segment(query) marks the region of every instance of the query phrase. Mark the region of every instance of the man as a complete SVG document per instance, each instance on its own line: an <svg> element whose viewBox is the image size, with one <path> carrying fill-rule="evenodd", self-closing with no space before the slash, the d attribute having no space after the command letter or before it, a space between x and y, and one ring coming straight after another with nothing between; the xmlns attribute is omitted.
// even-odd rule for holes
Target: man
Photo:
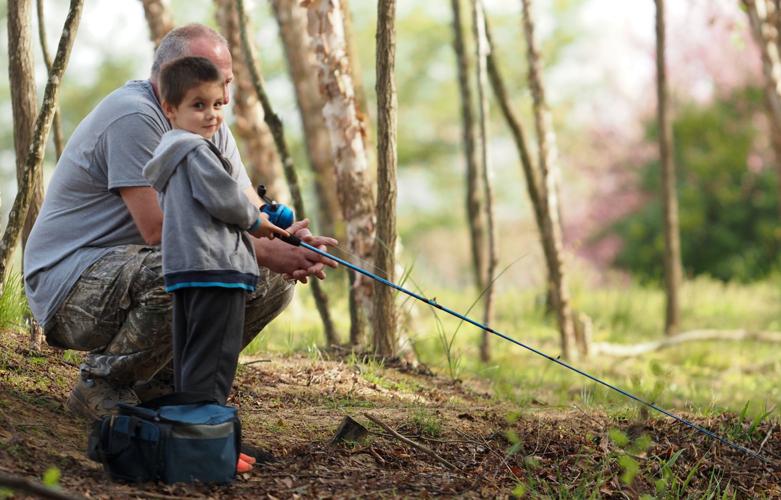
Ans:
<svg viewBox="0 0 781 500"><path fill-rule="evenodd" d="M191 24L172 31L162 40L156 52L149 80L128 82L99 103L74 131L59 161L25 250L25 289L34 315L43 327L48 344L63 348L90 351L81 367L80 377L65 406L75 414L91 419L106 414L119 402L133 403L170 389L170 369L160 370L171 361L170 298L163 290L160 248L162 214L155 193L141 173L143 166L150 160L161 136L171 128L160 105L157 82L161 66L182 56L200 56L209 59L222 72L224 101L229 102L229 86L233 78L231 56L225 39L205 25ZM300 247L292 247L278 240L252 239L261 274L257 289L247 300L243 345L247 345L292 299L294 280L305 282L310 275L323 280L325 264L332 267L336 264ZM212 140L224 156L240 168L239 184L253 203L262 204L250 183L231 133L224 123ZM337 244L332 238L311 236L306 220L297 222L287 231L321 248Z"/></svg>

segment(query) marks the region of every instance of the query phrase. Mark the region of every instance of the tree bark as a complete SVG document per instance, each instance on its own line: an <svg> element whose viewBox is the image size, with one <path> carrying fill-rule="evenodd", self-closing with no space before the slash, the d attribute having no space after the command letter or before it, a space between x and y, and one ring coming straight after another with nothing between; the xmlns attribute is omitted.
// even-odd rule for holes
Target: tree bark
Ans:
<svg viewBox="0 0 781 500"><path fill-rule="evenodd" d="M337 174L337 191L346 226L347 243L350 252L366 263L372 263L375 230L374 197L369 180L369 169L361 122L356 114L355 95L345 45L341 5L339 0L307 0L303 4L308 7L308 32L316 55L319 86L324 103L323 114L329 133ZM361 275L355 275L350 292L356 305L371 319L372 281ZM363 336L362 332L356 332L351 329L351 344L360 345ZM351 318L354 327L358 319L354 313Z"/></svg>
<svg viewBox="0 0 781 500"><path fill-rule="evenodd" d="M9 77L14 128L13 134L16 157L16 169L17 185L21 185L25 174L25 160L32 140L36 105L36 95L32 46L32 0L8 0L8 20ZM22 230L22 248L24 248L28 237L39 211L43 196L42 173L39 169L31 179L31 198L29 208Z"/></svg>
<svg viewBox="0 0 781 500"><path fill-rule="evenodd" d="M54 110L58 97L60 84L67 63L78 26L84 0L71 0L68 13L59 43L58 48L47 83L42 104L35 123L33 134L29 149L26 154L22 180L19 184L17 193L12 207L8 217L8 222L0 246L0 285L4 285L10 261L19 238L23 221L33 198L34 180L41 175L41 167L43 159L45 142L52 124ZM9 18L13 9L9 9Z"/></svg>
<svg viewBox="0 0 781 500"><path fill-rule="evenodd" d="M480 162L485 208L485 219L487 223L487 238L488 242L487 268L485 278L484 308L483 323L489 325L493 323L495 291L493 287L498 263L498 255L496 247L496 231L493 186L491 167L488 151L488 98L486 90L488 84L486 62L489 49L485 32L485 22L483 6L480 0L471 0L472 6L473 35L476 42L477 76L480 146ZM490 348L489 343L490 335L486 332L481 332L480 355L481 361L486 362L490 361Z"/></svg>
<svg viewBox="0 0 781 500"><path fill-rule="evenodd" d="M321 233L332 235L338 239L343 238L343 229L340 218L340 211L334 179L335 170L328 133L322 114L323 104L319 91L317 77L314 71L314 54L311 49L307 27L306 10L300 6L299 0L273 0L272 4L286 56L286 60L293 84L302 122L307 154L314 174L315 190L318 203L318 220Z"/></svg>
<svg viewBox="0 0 781 500"><path fill-rule="evenodd" d="M462 134L466 168L466 214L469 227L473 274L477 291L482 292L485 288L487 267L485 250L486 242L485 225L480 172L476 144L476 135L474 115L472 90L470 80L469 64L464 37L463 24L461 18L461 0L451 0L453 15L454 47L456 58L461 108Z"/></svg>
<svg viewBox="0 0 781 500"><path fill-rule="evenodd" d="M678 207L676 183L676 171L673 158L673 141L671 121L669 115L665 54L666 45L665 38L665 29L664 0L655 0L656 10L656 39L657 51L656 58L657 80L657 114L659 126L659 146L662 171L662 191L664 212L665 248L664 258L666 301L665 330L666 335L673 335L678 331L680 317L679 298L679 291L682 278L680 240L678 221Z"/></svg>
<svg viewBox="0 0 781 500"><path fill-rule="evenodd" d="M531 0L522 0L523 14L523 29L528 51L529 80L533 102L534 119L538 142L538 163L541 176L540 191L540 203L543 233L543 242L546 247L545 255L549 270L550 288L559 326L562 355L566 360L576 356L575 343L575 330L570 304L562 253L563 247L557 195L558 175L555 141L555 135L553 130L551 116L546 103L540 68L539 55L534 37L534 25Z"/></svg>
<svg viewBox="0 0 781 500"><path fill-rule="evenodd" d="M355 38L353 34L352 23L352 16L349 4L349 0L341 0L342 19L346 49L347 58L349 62L350 75L353 83L355 98L355 103L358 117L363 127L364 144L367 151L367 157L370 165L373 165L372 150L372 143L371 122L369 111L368 100L363 82L363 76L360 61L356 48Z"/></svg>
<svg viewBox="0 0 781 500"><path fill-rule="evenodd" d="M163 0L141 0L144 10L145 15L150 31L150 38L156 50L160 42L165 35L174 28L173 18L166 4Z"/></svg>
<svg viewBox="0 0 781 500"><path fill-rule="evenodd" d="M221 32L228 42L233 62L234 81L233 90L233 105L236 133L240 139L242 158L248 170L253 185L264 184L271 199L284 203L290 203L291 196L285 181L280 157L275 147L274 139L268 125L264 122L264 111L260 105L253 85L253 81L242 51L241 31L235 2L231 0L215 0L215 14ZM257 59L253 64L258 65Z"/></svg>
<svg viewBox="0 0 781 500"><path fill-rule="evenodd" d="M47 73L51 72L52 63L49 51L45 26L44 4L43 0L36 0L38 24L38 31L43 59L47 69ZM56 107L53 122L53 136L56 156L56 160L59 160L63 149L63 136L61 126L61 122L59 106Z"/></svg>
<svg viewBox="0 0 781 500"><path fill-rule="evenodd" d="M396 40L395 23L396 8L395 0L379 0L377 23L376 68L377 116L378 120L377 157L378 164L377 181L377 232L375 244L375 266L386 275L389 281L394 282L396 235L396 178L397 156L396 146L397 120L397 96L394 76ZM374 282L373 299L373 342L375 354L385 357L394 357L397 351L397 311L395 305L395 291L390 287Z"/></svg>
<svg viewBox="0 0 781 500"><path fill-rule="evenodd" d="M781 34L778 30L780 21L777 3L764 0L742 0L748 17L751 31L760 51L764 78L764 83L763 87L766 105L766 110L770 124L771 136L771 142L776 160L778 182L779 204L778 209L781 216Z"/></svg>
<svg viewBox="0 0 781 500"><path fill-rule="evenodd" d="M300 220L306 217L303 199L296 170L285 139L283 123L273 109L263 86L262 78L254 56L247 32L247 22L243 0L237 0L236 5L238 23L245 62L250 74L253 85L264 112L264 119L270 130L278 153L281 160L292 198L294 208ZM328 307L328 298L317 279L313 277L310 281L313 296L324 327L324 333L329 347L338 344L338 340Z"/></svg>

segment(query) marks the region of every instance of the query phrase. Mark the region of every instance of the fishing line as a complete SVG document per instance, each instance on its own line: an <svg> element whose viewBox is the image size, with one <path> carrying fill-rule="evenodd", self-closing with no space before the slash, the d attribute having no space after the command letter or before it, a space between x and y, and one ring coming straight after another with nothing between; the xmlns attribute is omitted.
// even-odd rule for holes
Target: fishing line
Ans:
<svg viewBox="0 0 781 500"><path fill-rule="evenodd" d="M698 432L718 441L727 446L758 459L766 463L771 463L768 459L756 452L737 443L731 441L699 425L639 397L567 363L510 337L436 302L436 299L429 299L394 283L371 272L363 269L349 262L310 245L291 235L290 237L280 237L281 240L294 246L301 246L321 256L337 262L361 274L434 307L531 352L561 366L643 405L667 416Z"/></svg>

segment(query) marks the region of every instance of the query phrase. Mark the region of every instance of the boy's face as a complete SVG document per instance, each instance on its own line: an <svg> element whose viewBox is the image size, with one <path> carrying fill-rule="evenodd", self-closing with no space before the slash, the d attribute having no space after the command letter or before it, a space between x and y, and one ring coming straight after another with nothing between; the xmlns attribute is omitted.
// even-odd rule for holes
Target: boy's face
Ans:
<svg viewBox="0 0 781 500"><path fill-rule="evenodd" d="M222 124L223 118L222 107L224 103L224 94L221 82L205 82L188 90L182 102L176 108L163 100L163 109L173 128L186 130L210 140Z"/></svg>

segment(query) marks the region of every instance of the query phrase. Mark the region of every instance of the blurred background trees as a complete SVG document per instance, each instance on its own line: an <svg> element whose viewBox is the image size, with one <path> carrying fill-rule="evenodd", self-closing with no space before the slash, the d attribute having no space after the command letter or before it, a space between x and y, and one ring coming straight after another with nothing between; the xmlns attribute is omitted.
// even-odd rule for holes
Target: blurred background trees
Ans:
<svg viewBox="0 0 781 500"><path fill-rule="evenodd" d="M663 232L654 73L654 2L606 6L594 0L533 1L539 64L561 169L559 208L563 260L578 284L583 276L599 276L593 287L613 277L660 286L663 278ZM740 0L697 1L667 5L667 45L672 154L676 166L683 273L688 277L704 276L743 282L768 279L778 268L778 164L760 49ZM446 288L476 299L486 282L474 279L469 227L473 214L463 209L467 191L458 68L453 51L453 2L398 5L395 79L398 95L398 230L405 245L398 260L423 290ZM526 129L527 155L538 163L540 138L531 133L535 120L520 2L484 1L493 47L487 67L502 68L506 109L489 90L490 113L487 142L495 178L495 210L499 263L495 291L547 289L549 271L540 242L539 219L532 206L513 134L503 121L509 109ZM286 126L287 139L317 231L342 233L342 214L335 211L336 179L327 172L334 169L324 123L308 122L322 104L316 75L306 74L306 61L313 64L305 10L288 0L247 2L253 41L272 103ZM172 0L168 2L89 3L62 88L61 115L65 139L96 102L130 78L147 78L153 47L146 20L163 5L178 24L199 20L227 32L231 20L217 10L226 2ZM350 1L346 51L357 83L358 119L364 124L368 181L373 192L376 124L375 62L376 4ZM16 187L9 81L0 79L0 183L3 215L7 213ZM470 78L476 78L471 10L463 1L461 16ZM55 42L66 9L59 2L45 1L49 45ZM229 119L244 148L256 127L238 107ZM0 60L8 66L7 4L0 7ZM41 96L46 68L39 50L34 51L37 92ZM345 294L344 279L325 282L330 293ZM54 148L49 146L45 169L53 169ZM355 263L371 269L370 252ZM171 21L164 17L152 27Z"/></svg>

